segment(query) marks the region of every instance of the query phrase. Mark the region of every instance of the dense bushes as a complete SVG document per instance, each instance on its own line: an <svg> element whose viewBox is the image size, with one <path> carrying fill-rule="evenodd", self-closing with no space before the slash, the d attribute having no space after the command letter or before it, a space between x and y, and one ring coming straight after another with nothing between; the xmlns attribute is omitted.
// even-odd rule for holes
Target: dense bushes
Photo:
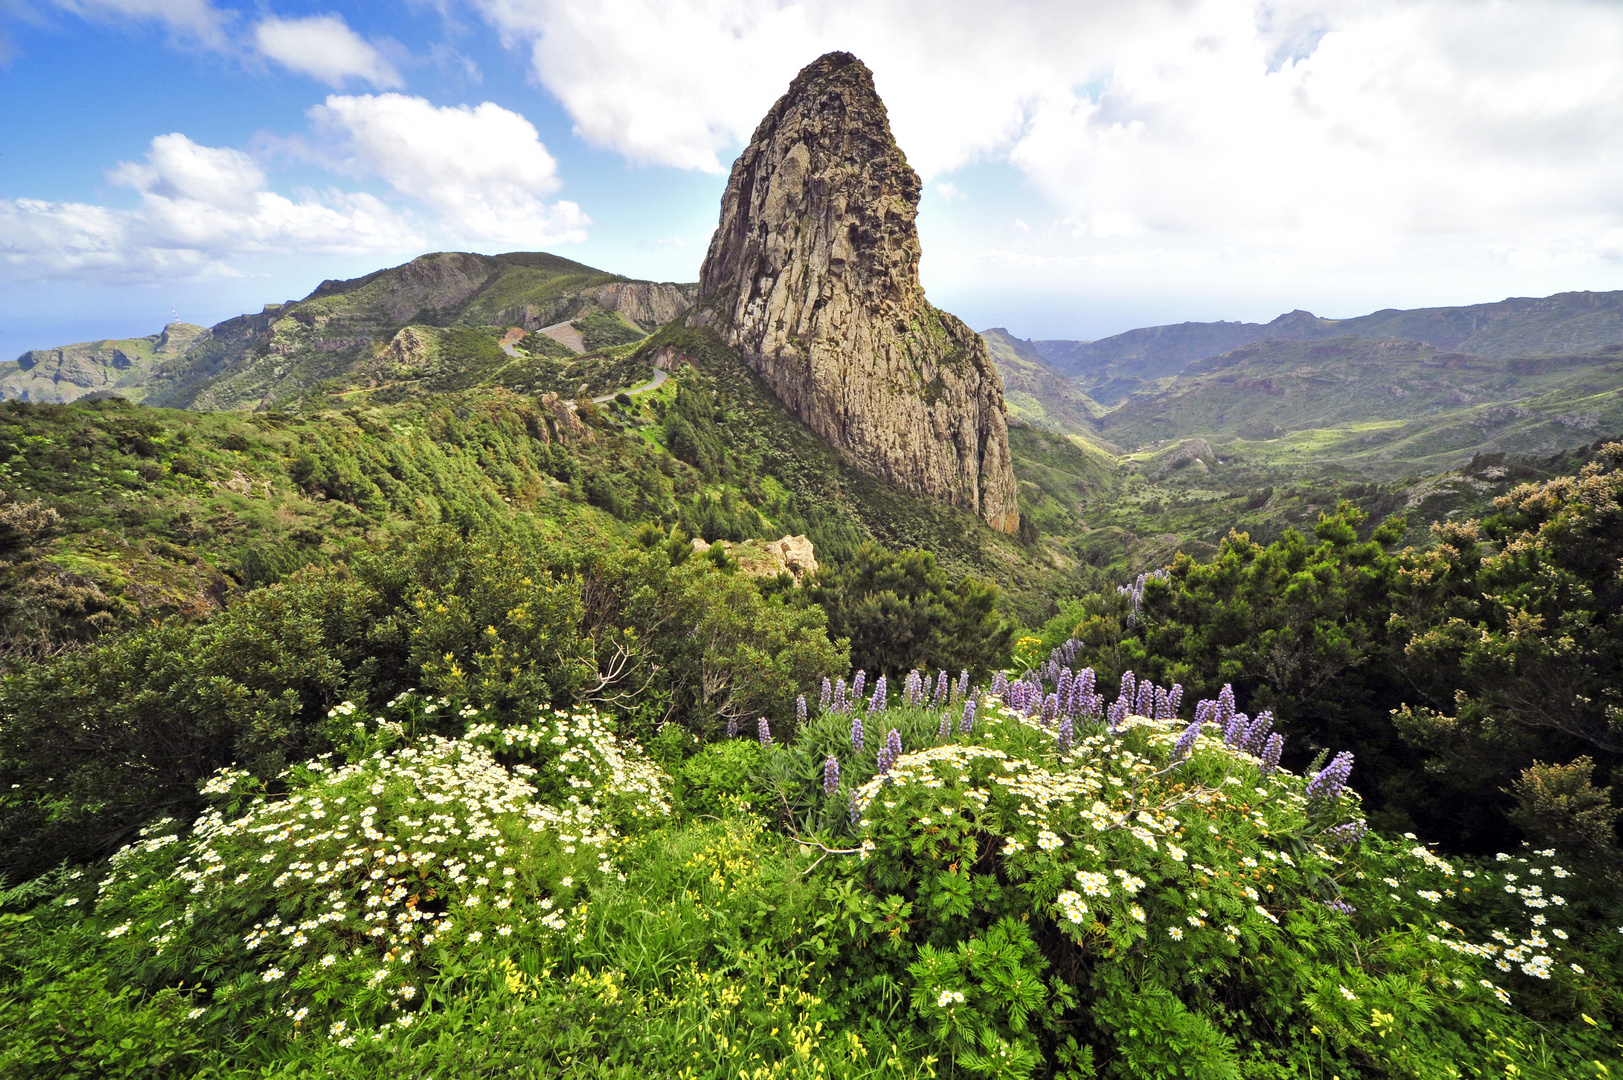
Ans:
<svg viewBox="0 0 1623 1080"><path fill-rule="evenodd" d="M953 583L937 565L933 554L923 551L891 553L876 545L864 544L850 561L822 572L808 590L810 598L827 612L830 635L849 639L853 666L872 672L897 674L913 668L967 670L977 680L1006 665L1015 627L998 612L998 590L988 582L966 576Z"/></svg>
<svg viewBox="0 0 1623 1080"><path fill-rule="evenodd" d="M57 860L105 855L154 814L194 815L198 780L228 763L264 776L334 745L327 711L344 699L372 709L410 687L453 695L502 712L589 701L625 706L627 732L645 735L670 718L707 733L740 716L791 716L793 698L818 672L841 669L845 655L828 641L820 608L791 607L700 559L673 568L663 552L581 553L517 537L468 540L446 530L432 530L416 543L354 559L342 570L311 570L250 594L210 622L190 625L175 621L121 635L102 645L29 668L0 684L0 864L10 876L34 874Z"/></svg>
<svg viewBox="0 0 1623 1080"><path fill-rule="evenodd" d="M1496 502L1496 513L1481 521L1436 524L1432 547L1392 550L1404 527L1398 518L1372 529L1361 512L1346 504L1319 520L1313 541L1290 530L1267 547L1232 533L1209 563L1179 556L1162 576L1148 576L1124 595L1097 595L1068 605L1044 634L1051 643L1074 631L1098 651L1103 672L1134 666L1207 695L1232 682L1244 708L1272 709L1306 755L1329 746L1351 747L1365 764L1363 787L1378 822L1479 851L1504 847L1518 838L1510 817L1537 843L1596 833L1592 823L1562 822L1556 790L1568 788L1573 814L1608 804L1606 785L1623 754L1623 701L1616 681L1623 659L1623 445L1614 442L1576 476L1520 486ZM1583 771L1558 780L1548 769L1570 765ZM1609 847L1590 854L1616 864Z"/></svg>
<svg viewBox="0 0 1623 1080"><path fill-rule="evenodd" d="M1263 718L1236 717L1225 696L1180 719L1174 694L1126 685L1107 715L1088 672L1000 685L1000 697L910 678L896 701L837 691L800 726L761 724L745 738L700 746L665 729L650 747L677 775L661 770L589 708L511 716L455 696L402 695L374 710L341 703L330 712L334 750L271 778L225 769L201 785L211 809L192 829L163 820L94 874L56 875L26 897L0 894L0 1069L13 1076L328 1076L1054 1077L1605 1077L1618 1055L1618 909L1609 889L1541 851L1479 864L1442 858L1421 843L1364 835L1342 762L1304 776L1278 769Z"/></svg>

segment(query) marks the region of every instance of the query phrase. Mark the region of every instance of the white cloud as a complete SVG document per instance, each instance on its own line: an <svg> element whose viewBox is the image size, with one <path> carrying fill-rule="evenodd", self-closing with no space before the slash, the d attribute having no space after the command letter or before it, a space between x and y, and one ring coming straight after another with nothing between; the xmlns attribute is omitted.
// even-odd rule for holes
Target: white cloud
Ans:
<svg viewBox="0 0 1623 1080"><path fill-rule="evenodd" d="M143 162L121 162L107 172L110 182L137 192L138 205L131 209L30 199L0 199L0 276L16 279L80 277L122 282L237 275L245 256L305 254L412 254L430 247L541 246L586 240L590 220L573 201L543 201L562 186L555 162L526 118L488 102L475 107L439 108L420 98L388 95L334 96L310 110L316 145L297 140L320 164L358 178L379 178L401 198L395 206L368 192L298 191L292 198L274 191L261 164L241 150L203 146L177 132L155 137Z"/></svg>
<svg viewBox="0 0 1623 1080"><path fill-rule="evenodd" d="M192 40L213 48L225 46L227 27L234 15L216 8L207 0L52 0L58 7L88 19L103 21L119 20L154 21L161 23L180 38Z"/></svg>
<svg viewBox="0 0 1623 1080"><path fill-rule="evenodd" d="M978 162L1013 166L1011 208L1034 226L1019 242L1036 263L1065 269L1074 282L1167 289L1166 267L1224 276L1226 288L1249 277L1294 288L1308 269L1327 282L1351 274L1410 282L1471 281L1476 289L1537 289L1555 277L1513 273L1515 268L1590 267L1596 281L1623 279L1623 7L1609 0L1172 0L1138 3L1019 0L998 5L952 0L478 0L507 42L529 49L536 75L570 113L582 138L641 162L719 172L799 68L825 50L847 48L869 64L908 158L950 203L944 175ZM930 210L932 226L960 245L932 262L967 267L966 252L1011 245L989 234L991 218L956 205Z"/></svg>
<svg viewBox="0 0 1623 1080"><path fill-rule="evenodd" d="M437 107L422 98L385 94L353 96L334 95L309 112L315 129L334 143L334 165L355 175L378 175L396 190L422 202L438 215L438 231L460 236L528 246L585 241L589 218L570 200L547 204L542 198L560 188L556 161L543 145L534 126L521 115L486 101L477 107Z"/></svg>
<svg viewBox="0 0 1623 1080"><path fill-rule="evenodd" d="M335 87L341 87L346 79L360 79L382 89L403 86L401 75L376 47L355 33L338 14L327 14L293 19L284 19L273 16L258 23L254 30L255 45L263 55L293 70L310 76Z"/></svg>
<svg viewBox="0 0 1623 1080"><path fill-rule="evenodd" d="M241 151L201 146L178 132L154 138L144 163L121 163L108 173L111 181L137 190L140 204L132 210L31 199L0 199L0 264L13 278L85 278L119 281L238 275L232 262L247 254L391 252L420 247L421 237L377 197L363 193L303 193L295 200L266 189L264 171Z"/></svg>

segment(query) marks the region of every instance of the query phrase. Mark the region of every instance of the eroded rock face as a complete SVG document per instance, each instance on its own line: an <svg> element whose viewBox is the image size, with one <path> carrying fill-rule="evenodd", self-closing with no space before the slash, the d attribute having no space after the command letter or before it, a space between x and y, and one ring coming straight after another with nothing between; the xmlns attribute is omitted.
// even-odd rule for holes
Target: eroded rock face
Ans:
<svg viewBox="0 0 1623 1080"><path fill-rule="evenodd" d="M830 53L805 68L767 115L732 170L718 226L702 269L699 300L689 323L712 326L810 427L859 467L915 493L939 498L982 515L994 528L1012 532L1019 526L1002 384L982 340L960 320L927 304L919 279L920 245L915 222L921 182L897 147L868 69L851 54Z"/></svg>

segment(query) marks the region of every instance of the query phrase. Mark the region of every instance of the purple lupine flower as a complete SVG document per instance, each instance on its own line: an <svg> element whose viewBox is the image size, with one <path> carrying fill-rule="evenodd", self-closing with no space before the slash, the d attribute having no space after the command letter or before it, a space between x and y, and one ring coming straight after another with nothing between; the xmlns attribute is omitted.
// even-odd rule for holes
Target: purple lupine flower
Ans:
<svg viewBox="0 0 1623 1080"><path fill-rule="evenodd" d="M876 756L879 774L887 774L901 755L902 749L899 732L893 728L889 732L884 743L877 752Z"/></svg>
<svg viewBox="0 0 1623 1080"><path fill-rule="evenodd" d="M886 678L882 673L876 681L874 692L868 703L868 712L882 711L886 708L888 695Z"/></svg>
<svg viewBox="0 0 1623 1080"><path fill-rule="evenodd" d="M1273 724L1274 718L1270 711L1265 710L1260 712L1247 730L1244 739L1244 749L1249 753L1260 756L1262 749L1265 745Z"/></svg>
<svg viewBox="0 0 1623 1080"><path fill-rule="evenodd" d="M1070 638L1065 641L1061 647L1065 651L1064 656L1066 664L1074 664L1076 657L1081 645L1080 641L1074 638Z"/></svg>
<svg viewBox="0 0 1623 1080"><path fill-rule="evenodd" d="M1306 792L1310 804L1335 798L1345 786L1353 764L1353 754L1349 751L1342 751L1309 782Z"/></svg>
<svg viewBox="0 0 1623 1080"><path fill-rule="evenodd" d="M1231 716L1224 733L1224 740L1226 744L1234 746L1240 745L1250 725L1250 719L1248 715L1243 713L1236 713Z"/></svg>
<svg viewBox="0 0 1623 1080"><path fill-rule="evenodd" d="M1134 674L1130 668L1123 673L1119 689L1118 700L1124 703L1124 708L1131 709L1137 685Z"/></svg>
<svg viewBox="0 0 1623 1080"><path fill-rule="evenodd" d="M1083 668L1078 675L1078 680L1082 685L1083 693L1091 697L1095 690L1096 686L1096 674L1091 667Z"/></svg>
<svg viewBox="0 0 1623 1080"><path fill-rule="evenodd" d="M832 698L832 687L829 679L825 676L822 680L819 704L819 713L828 711Z"/></svg>
<svg viewBox="0 0 1623 1080"><path fill-rule="evenodd" d="M1183 693L1183 688L1181 684L1175 683L1168 695L1168 706L1170 710L1170 718L1175 718L1178 714Z"/></svg>
<svg viewBox="0 0 1623 1080"><path fill-rule="evenodd" d="M1267 776L1277 767L1283 749L1283 738L1281 734L1275 733L1270 735L1260 755L1262 775Z"/></svg>
<svg viewBox="0 0 1623 1080"><path fill-rule="evenodd" d="M1190 753L1204 725L1198 720L1189 725L1179 737L1174 744L1171 756L1171 760L1175 762L1183 759Z"/></svg>
<svg viewBox="0 0 1623 1080"><path fill-rule="evenodd" d="M1231 684L1225 684L1217 699L1216 710L1217 714L1213 719L1221 726L1226 727L1235 710L1235 701L1233 689Z"/></svg>
<svg viewBox="0 0 1623 1080"><path fill-rule="evenodd" d="M1195 717L1198 722L1205 723L1210 721L1217 705L1214 699L1203 699L1197 702Z"/></svg>
<svg viewBox="0 0 1623 1080"><path fill-rule="evenodd" d="M976 703L974 698L968 698L965 702L960 728L962 734L970 734L973 730L976 711Z"/></svg>
<svg viewBox="0 0 1623 1080"><path fill-rule="evenodd" d="M943 740L949 737L951 733L951 712L943 710L938 733L938 739Z"/></svg>
<svg viewBox="0 0 1623 1080"><path fill-rule="evenodd" d="M917 669L912 669L904 681L904 705L910 707L922 702L921 677Z"/></svg>
<svg viewBox="0 0 1623 1080"><path fill-rule="evenodd" d="M1322 905L1335 912L1344 916L1350 916L1356 913L1358 909L1354 906L1341 899L1329 901L1321 901Z"/></svg>
<svg viewBox="0 0 1623 1080"><path fill-rule="evenodd" d="M763 747L772 744L772 739L767 718L763 716L758 719L757 728L758 740Z"/></svg>
<svg viewBox="0 0 1623 1080"><path fill-rule="evenodd" d="M728 719L727 730L727 734L729 738L736 737L739 731L737 717L732 717Z"/></svg>
<svg viewBox="0 0 1623 1080"><path fill-rule="evenodd" d="M957 692L960 698L968 695L970 687L970 679L968 669L962 669L956 685Z"/></svg>
<svg viewBox="0 0 1623 1080"><path fill-rule="evenodd" d="M1043 703L1042 710L1042 718L1045 725L1054 721L1059 716L1059 697L1057 693L1052 693L1047 696Z"/></svg>
<svg viewBox="0 0 1623 1080"><path fill-rule="evenodd" d="M852 791L849 798L850 810L850 823L854 825L858 822L860 814L859 806L856 792Z"/></svg>
<svg viewBox="0 0 1623 1080"><path fill-rule="evenodd" d="M804 695L798 695L796 707L797 724L804 725L807 719L808 709L806 699Z"/></svg>
<svg viewBox="0 0 1623 1080"><path fill-rule="evenodd" d="M860 714L853 713L850 736L851 747L855 750L861 750L864 746L864 729L862 719Z"/></svg>
<svg viewBox="0 0 1623 1080"><path fill-rule="evenodd" d="M1143 680L1138 687L1133 712L1138 715L1154 718L1155 692L1157 688L1150 680Z"/></svg>
<svg viewBox="0 0 1623 1080"><path fill-rule="evenodd" d="M832 702L832 711L837 714L845 713L847 706L847 687L844 677L839 677L836 684Z"/></svg>
<svg viewBox="0 0 1623 1080"><path fill-rule="evenodd" d="M1320 836L1320 841L1329 846L1346 846L1357 842L1367 831L1368 825L1364 820L1360 819L1339 825L1324 831Z"/></svg>
<svg viewBox="0 0 1623 1080"><path fill-rule="evenodd" d="M1108 725L1111 730L1118 728L1128 715L1127 699L1123 697L1118 699L1110 708L1108 716Z"/></svg>
<svg viewBox="0 0 1623 1080"><path fill-rule="evenodd" d="M851 695L853 699L861 699L864 694L864 690L866 683L866 673L864 669L859 669L853 680L851 688Z"/></svg>
<svg viewBox="0 0 1623 1080"><path fill-rule="evenodd" d="M1060 700L1064 701L1069 699L1070 688L1073 682L1074 676L1070 668L1065 667L1060 669L1056 685L1056 692L1059 696Z"/></svg>
<svg viewBox="0 0 1623 1080"><path fill-rule="evenodd" d="M1007 690L1007 683L1006 676L1000 671L995 674L990 691L994 696L1005 697Z"/></svg>
<svg viewBox="0 0 1623 1080"><path fill-rule="evenodd" d="M1069 752L1072 746L1074 737L1074 728L1073 721L1069 716L1065 716L1059 722L1057 729L1057 743L1059 753L1063 755Z"/></svg>
<svg viewBox="0 0 1623 1080"><path fill-rule="evenodd" d="M837 758L830 754L825 761L823 786L826 794L832 794L837 790L840 780L840 770Z"/></svg>
<svg viewBox="0 0 1623 1080"><path fill-rule="evenodd" d="M948 694L948 683L947 672L943 669L939 669L931 705L940 706L946 702Z"/></svg>

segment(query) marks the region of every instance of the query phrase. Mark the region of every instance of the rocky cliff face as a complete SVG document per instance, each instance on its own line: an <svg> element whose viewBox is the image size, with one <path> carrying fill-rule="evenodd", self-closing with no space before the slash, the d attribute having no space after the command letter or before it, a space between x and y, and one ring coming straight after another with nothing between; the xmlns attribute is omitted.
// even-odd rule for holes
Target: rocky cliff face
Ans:
<svg viewBox="0 0 1623 1080"><path fill-rule="evenodd" d="M711 326L743 356L793 412L857 466L915 493L936 497L979 514L998 530L1016 531L1018 520L1002 383L981 339L960 320L927 304L919 279L920 246L915 220L921 182L895 143L869 70L850 54L831 52L804 69L766 116L731 172L718 227L703 266L698 303L689 323Z"/></svg>

